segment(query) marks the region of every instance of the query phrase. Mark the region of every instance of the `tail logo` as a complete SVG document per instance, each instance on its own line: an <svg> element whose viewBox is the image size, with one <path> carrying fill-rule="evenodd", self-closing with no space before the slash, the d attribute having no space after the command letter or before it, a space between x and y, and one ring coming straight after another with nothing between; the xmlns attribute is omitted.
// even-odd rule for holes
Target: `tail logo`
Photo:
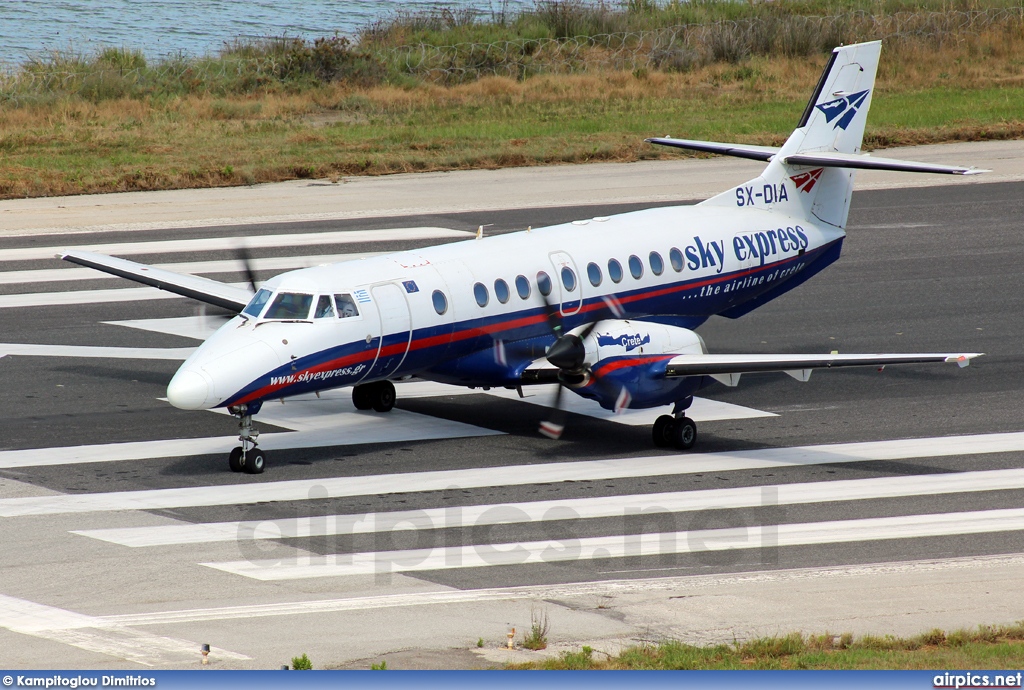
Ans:
<svg viewBox="0 0 1024 690"><path fill-rule="evenodd" d="M833 129L840 128L845 130L852 121L859 108L864 102L870 90L865 90L824 103L815 106L825 115L826 121L830 123L837 119Z"/></svg>
<svg viewBox="0 0 1024 690"><path fill-rule="evenodd" d="M792 176L791 177L797 189L797 190L809 193L813 188L825 169L823 167L818 169Z"/></svg>

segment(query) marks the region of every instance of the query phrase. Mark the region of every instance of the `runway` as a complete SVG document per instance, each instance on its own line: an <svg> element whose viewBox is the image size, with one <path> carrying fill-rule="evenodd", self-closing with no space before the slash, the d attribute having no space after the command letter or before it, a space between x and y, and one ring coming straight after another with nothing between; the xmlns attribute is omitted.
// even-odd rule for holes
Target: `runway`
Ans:
<svg viewBox="0 0 1024 690"><path fill-rule="evenodd" d="M61 247L81 246L234 283L244 280L233 256L243 235L261 279L292 268L471 238L479 224L492 234L651 206L647 203L320 220L250 225L80 232L66 239L46 234L0 237L0 526L0 667L180 667L199 662L198 644L213 644L215 666L271 669L306 651L320 666L353 664L390 654L406 665L484 665L514 658L500 648L508 629L529 627L531 608L549 612L554 642L612 645L668 637L709 640L798 629L896 633L1024 619L1016 575L1024 558L1024 361L1023 182L857 192L842 260L808 283L740 320L714 319L699 330L712 352L986 352L968 368L917 366L815 373L807 384L779 375L745 376L738 388L708 388L692 409L702 437L692 453L666 453L651 446L649 425L659 411L607 413L576 399L564 440L553 442L536 433L552 391L473 391L416 381L398 384L398 408L387 415L355 411L346 391L266 404L259 416L269 467L263 476L231 474L225 457L236 437L235 420L221 412L183 412L162 401L167 381L190 350L223 321L218 310L49 259Z"/></svg>

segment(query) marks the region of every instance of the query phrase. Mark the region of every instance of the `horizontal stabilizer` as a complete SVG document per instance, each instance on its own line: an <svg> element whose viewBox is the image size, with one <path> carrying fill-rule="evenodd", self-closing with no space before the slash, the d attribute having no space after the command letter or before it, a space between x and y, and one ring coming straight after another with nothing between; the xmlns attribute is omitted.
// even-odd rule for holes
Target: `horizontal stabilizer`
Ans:
<svg viewBox="0 0 1024 690"><path fill-rule="evenodd" d="M877 157L866 154L856 154L836 152L802 152L787 156L781 161L787 165L796 166L821 167L944 174L970 175L991 172L990 170L971 167L943 165ZM762 146L667 138L647 138L645 142L678 148L768 162L779 152L779 148Z"/></svg>
<svg viewBox="0 0 1024 690"><path fill-rule="evenodd" d="M696 151L730 156L765 162L769 161L780 149L773 147L692 140L677 139L665 137L659 138L649 138L644 141L649 143Z"/></svg>
<svg viewBox="0 0 1024 690"><path fill-rule="evenodd" d="M67 251L56 256L61 259L173 293L194 299L238 313L246 306L253 296L249 290L201 277L178 273L96 253L84 251Z"/></svg>
<svg viewBox="0 0 1024 690"><path fill-rule="evenodd" d="M973 167L953 166L874 157L867 154L851 154L835 152L804 152L784 157L785 164L815 167L829 167L853 169L880 170L927 173L967 175L979 174L992 171Z"/></svg>
<svg viewBox="0 0 1024 690"><path fill-rule="evenodd" d="M679 355L668 361L666 367L666 376L672 377L693 376L712 376L716 378L736 374L783 371L791 375L800 373L799 380L808 380L811 369L868 366L882 367L895 364L941 363L946 362L956 363L961 367L967 366L972 358L979 357L982 353L926 353L922 354L861 354L797 355L791 354L769 355Z"/></svg>

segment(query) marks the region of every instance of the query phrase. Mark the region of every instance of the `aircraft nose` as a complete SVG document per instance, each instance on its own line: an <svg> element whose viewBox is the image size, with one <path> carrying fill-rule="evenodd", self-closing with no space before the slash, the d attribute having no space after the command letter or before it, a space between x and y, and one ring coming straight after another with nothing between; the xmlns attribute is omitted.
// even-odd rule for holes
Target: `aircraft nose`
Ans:
<svg viewBox="0 0 1024 690"><path fill-rule="evenodd" d="M217 402L211 399L211 383L207 377L202 374L190 369L182 369L177 372L168 385L167 392L168 401L176 408L188 410L206 409L213 406Z"/></svg>

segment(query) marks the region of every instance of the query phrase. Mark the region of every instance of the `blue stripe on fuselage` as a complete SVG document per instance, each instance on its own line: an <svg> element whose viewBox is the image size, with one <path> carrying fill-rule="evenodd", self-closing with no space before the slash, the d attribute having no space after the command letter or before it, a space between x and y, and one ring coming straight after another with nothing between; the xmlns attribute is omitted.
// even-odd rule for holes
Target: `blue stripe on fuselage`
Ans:
<svg viewBox="0 0 1024 690"><path fill-rule="evenodd" d="M615 294L625 312L624 318L684 316L698 325L711 316L736 307L778 287L780 283L764 280L768 275L804 264L803 268L782 280L801 275L823 259L826 265L837 259L842 242L841 238L813 251L772 263L714 276L640 288ZM482 350L493 348L495 339L511 342L538 339L541 344L549 344L555 340L548 327L545 307L537 306L509 313L432 326L416 329L413 333L406 359L388 378L425 373L440 362L469 356ZM372 366L377 352L377 338L369 345L362 341L335 346L298 359L258 378L220 405L231 405L271 385L272 380L290 376L299 377L303 372L335 365L328 370L335 371L350 366L353 359L365 358L366 367ZM365 369L352 375L296 380L268 391L266 398L284 397L357 383L366 375ZM595 320L616 318L600 296L585 299L579 312L562 318L564 329L568 330ZM407 331L385 335L382 349L405 343L409 337ZM506 373L522 368L523 362L509 357ZM489 379L473 382L477 385L507 385L507 377L501 381ZM701 294L701 290L718 286L719 293ZM731 285L741 286L724 293L722 287ZM742 286L744 279L763 282ZM496 370L488 365L486 373L492 375ZM520 326L510 326L516 322L526 322Z"/></svg>

